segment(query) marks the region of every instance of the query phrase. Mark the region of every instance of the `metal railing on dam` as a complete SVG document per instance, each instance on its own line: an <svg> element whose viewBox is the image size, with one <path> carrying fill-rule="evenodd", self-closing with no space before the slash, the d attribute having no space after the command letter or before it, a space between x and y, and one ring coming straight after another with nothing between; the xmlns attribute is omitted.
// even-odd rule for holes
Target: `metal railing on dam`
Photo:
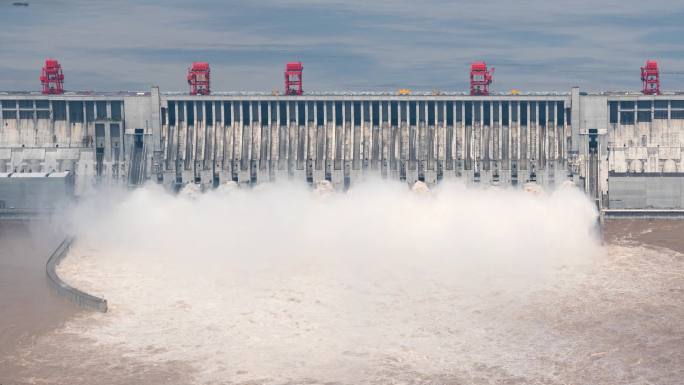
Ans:
<svg viewBox="0 0 684 385"><path fill-rule="evenodd" d="M46 273L51 286L60 294L79 306L103 312L107 312L108 308L106 299L99 298L72 287L61 279L56 272L56 268L66 255L74 240L74 237L67 237L50 256L46 264Z"/></svg>

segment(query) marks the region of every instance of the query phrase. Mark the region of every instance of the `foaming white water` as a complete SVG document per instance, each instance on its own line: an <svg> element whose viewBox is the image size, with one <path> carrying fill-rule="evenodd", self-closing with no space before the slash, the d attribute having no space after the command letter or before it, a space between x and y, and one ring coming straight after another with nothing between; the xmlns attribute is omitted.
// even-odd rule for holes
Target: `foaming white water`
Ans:
<svg viewBox="0 0 684 385"><path fill-rule="evenodd" d="M601 250L592 231L597 217L593 207L578 190L562 189L543 196L518 191L468 189L458 184L446 184L416 193L402 184L371 182L356 186L346 194L314 193L300 185L276 184L252 190L231 186L202 194L195 191L174 196L154 186L123 194L85 201L77 211L73 224L80 245L65 262L61 272L69 281L107 297L111 311L93 323L75 322L70 326L106 345L122 347L144 360L183 360L198 367L198 382L219 380L277 382L310 378L320 381L372 382L415 367L426 373L446 373L480 355L485 360L506 363L499 348L514 346L527 337L492 342L493 332L482 329L492 315L481 306L507 314L525 306L525 295L550 281L558 269L579 266Z"/></svg>

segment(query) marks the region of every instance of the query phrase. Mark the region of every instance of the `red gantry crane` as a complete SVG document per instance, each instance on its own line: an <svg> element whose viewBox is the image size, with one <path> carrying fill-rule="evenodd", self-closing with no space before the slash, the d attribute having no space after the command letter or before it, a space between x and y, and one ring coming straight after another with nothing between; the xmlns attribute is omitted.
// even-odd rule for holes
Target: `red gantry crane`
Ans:
<svg viewBox="0 0 684 385"><path fill-rule="evenodd" d="M641 76L643 91L644 94L649 95L660 95L660 87L659 70L657 61L653 60L647 60L646 65L641 68Z"/></svg>
<svg viewBox="0 0 684 385"><path fill-rule="evenodd" d="M188 69L187 78L188 83L190 86L190 95L210 95L210 67L208 62L193 62L191 67Z"/></svg>
<svg viewBox="0 0 684 385"><path fill-rule="evenodd" d="M480 61L471 63L470 80L470 95L489 95L489 86L492 82L492 76L495 68L488 69L486 63L483 61Z"/></svg>
<svg viewBox="0 0 684 385"><path fill-rule="evenodd" d="M285 81L285 95L303 95L302 80L303 66L301 62L291 62L286 64L286 68L284 73Z"/></svg>
<svg viewBox="0 0 684 385"><path fill-rule="evenodd" d="M64 77L61 66L57 59L46 59L41 74L40 79L42 86L42 94L62 94L64 91L63 87Z"/></svg>

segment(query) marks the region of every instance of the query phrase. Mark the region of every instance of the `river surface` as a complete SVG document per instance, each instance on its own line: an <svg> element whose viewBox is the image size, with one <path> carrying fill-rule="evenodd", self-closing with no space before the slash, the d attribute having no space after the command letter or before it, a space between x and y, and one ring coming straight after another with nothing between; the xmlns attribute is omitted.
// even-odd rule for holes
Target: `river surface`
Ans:
<svg viewBox="0 0 684 385"><path fill-rule="evenodd" d="M354 271L368 278L354 283L346 275L311 264L286 273L281 268L262 268L242 279L225 272L226 279L199 279L166 272L163 259L108 258L105 251L86 246L76 247L60 268L60 275L77 286L108 297L111 312L104 314L82 311L52 293L44 278L44 261L60 240L59 233L40 223L0 222L0 383L4 384L158 384L179 383L214 384L354 384L682 384L684 367L684 221L620 220L607 222L603 252L581 265L563 265L533 282L509 289L494 280L474 291L468 284L433 278L441 273L422 270ZM170 286L168 279L180 280Z"/></svg>

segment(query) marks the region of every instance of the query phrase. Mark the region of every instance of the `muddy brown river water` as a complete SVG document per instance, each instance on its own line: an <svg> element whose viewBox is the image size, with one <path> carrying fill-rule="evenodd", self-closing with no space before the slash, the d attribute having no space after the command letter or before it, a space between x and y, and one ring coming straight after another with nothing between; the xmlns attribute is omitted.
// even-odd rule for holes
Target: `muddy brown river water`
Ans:
<svg viewBox="0 0 684 385"><path fill-rule="evenodd" d="M228 299L218 295L196 305L183 300L192 297L188 287L172 292L154 313L145 311L146 299L130 297L129 287L100 286L103 277L93 276L85 258L96 251L83 249L74 255L74 263L91 274L80 283L111 296L112 310L107 315L83 311L53 294L44 277L44 261L61 238L44 223L0 222L0 384L251 384L352 384L683 384L684 370L684 222L671 220L621 220L608 221L604 233L605 253L581 268L560 268L552 279L509 293L493 285L474 295L459 296L459 287L429 281L417 291L374 282L363 288L333 287L318 292L319 288L337 282L334 276L315 279L301 271L294 282L282 281L277 292L270 287L250 286L250 291L223 281L205 283L201 290L231 293ZM363 302L359 317L348 316L346 300ZM113 265L108 273L123 279L135 272ZM76 277L67 264L61 274ZM120 298L130 298L133 305L117 303ZM376 293L366 304L368 289ZM156 287L152 279L145 284Z"/></svg>

